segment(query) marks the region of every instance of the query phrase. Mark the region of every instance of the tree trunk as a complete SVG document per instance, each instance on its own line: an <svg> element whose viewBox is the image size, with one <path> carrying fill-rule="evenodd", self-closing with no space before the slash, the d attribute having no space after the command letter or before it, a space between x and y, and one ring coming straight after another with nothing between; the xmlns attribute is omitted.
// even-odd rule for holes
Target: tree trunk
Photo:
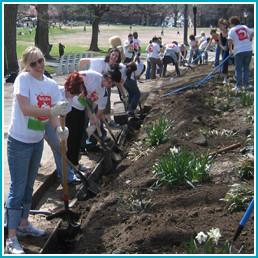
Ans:
<svg viewBox="0 0 258 258"><path fill-rule="evenodd" d="M184 43L187 47L188 45L188 6L186 3L184 6Z"/></svg>
<svg viewBox="0 0 258 258"><path fill-rule="evenodd" d="M4 5L4 73L5 75L12 72L18 72L19 68L17 59L16 44L16 22L18 5L16 4L8 4Z"/></svg>
<svg viewBox="0 0 258 258"><path fill-rule="evenodd" d="M37 24L35 36L35 46L36 46L41 50L43 54L46 58L50 58L50 53L49 55L50 50L49 39L49 29L48 24L49 20L48 9L48 4L38 4L37 6L36 4L37 16Z"/></svg>
<svg viewBox="0 0 258 258"><path fill-rule="evenodd" d="M98 38L99 28L100 18L98 17L96 17L93 22L92 25L92 37L90 46L89 50L92 51L100 51L100 49L98 47Z"/></svg>

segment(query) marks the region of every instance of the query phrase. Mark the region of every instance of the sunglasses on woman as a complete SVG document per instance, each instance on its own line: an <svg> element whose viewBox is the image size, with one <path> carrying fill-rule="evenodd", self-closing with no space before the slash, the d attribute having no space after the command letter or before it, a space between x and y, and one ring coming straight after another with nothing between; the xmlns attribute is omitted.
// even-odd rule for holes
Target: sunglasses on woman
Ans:
<svg viewBox="0 0 258 258"><path fill-rule="evenodd" d="M32 62L30 63L30 67L34 68L32 67L36 67L37 64L42 64L44 62L44 58L41 58L37 60L38 61Z"/></svg>

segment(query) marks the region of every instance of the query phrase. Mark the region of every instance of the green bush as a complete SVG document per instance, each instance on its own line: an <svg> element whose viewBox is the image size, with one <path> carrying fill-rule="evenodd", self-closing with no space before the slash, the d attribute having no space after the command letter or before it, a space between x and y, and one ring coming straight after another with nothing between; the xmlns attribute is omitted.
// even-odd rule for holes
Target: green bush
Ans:
<svg viewBox="0 0 258 258"><path fill-rule="evenodd" d="M158 183L162 185L172 185L170 186L178 185L182 185L186 183L191 185L192 187L194 183L199 183L204 182L209 180L208 170L211 161L208 155L202 155L199 157L196 156L196 154L185 151L179 151L175 148L170 150L170 153L162 157L153 167L154 173L158 178Z"/></svg>

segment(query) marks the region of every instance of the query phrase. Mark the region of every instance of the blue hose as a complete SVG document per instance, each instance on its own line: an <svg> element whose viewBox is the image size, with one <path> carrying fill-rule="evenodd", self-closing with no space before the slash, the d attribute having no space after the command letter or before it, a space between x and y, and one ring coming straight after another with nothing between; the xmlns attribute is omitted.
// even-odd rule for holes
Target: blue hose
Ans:
<svg viewBox="0 0 258 258"><path fill-rule="evenodd" d="M174 94L182 91L187 89L196 88L200 87L200 86L208 81L213 78L214 73L218 71L222 66L231 56L232 55L229 55L217 66L202 79L195 83L192 83L188 85L175 89L173 89L162 95L162 97L170 96Z"/></svg>

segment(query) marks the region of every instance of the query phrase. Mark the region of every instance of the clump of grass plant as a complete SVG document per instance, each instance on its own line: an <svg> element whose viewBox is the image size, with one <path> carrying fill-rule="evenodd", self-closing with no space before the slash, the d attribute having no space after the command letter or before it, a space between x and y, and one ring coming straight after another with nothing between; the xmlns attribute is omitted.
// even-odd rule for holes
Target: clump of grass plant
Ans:
<svg viewBox="0 0 258 258"><path fill-rule="evenodd" d="M156 146L166 141L167 137L167 133L169 129L171 126L171 121L164 117L162 117L158 120L157 120L150 125L150 126L146 128L147 135L146 142L149 146Z"/></svg>
<svg viewBox="0 0 258 258"><path fill-rule="evenodd" d="M227 208L230 212L245 211L248 206L254 193L253 192L253 191L249 185L245 183L241 183L241 184L236 183L232 185L231 186L229 190L226 194L224 198L221 199L221 200L226 202Z"/></svg>
<svg viewBox="0 0 258 258"><path fill-rule="evenodd" d="M245 180L253 179L254 177L254 160L251 158L248 157L244 159L239 168L239 172L238 170L239 175L242 180L247 179Z"/></svg>
<svg viewBox="0 0 258 258"><path fill-rule="evenodd" d="M254 102L253 97L254 96L250 93L246 92L242 92L240 96L240 102L243 107L248 107L252 106Z"/></svg>
<svg viewBox="0 0 258 258"><path fill-rule="evenodd" d="M171 148L169 153L160 158L158 162L154 164L153 168L153 172L158 178L157 184L160 185L178 186L181 185L188 184L192 187L196 187L193 184L205 182L209 180L209 176L208 171L210 166L211 160L208 155L204 155L198 156L194 153L185 151L184 150L180 150L174 147L173 149Z"/></svg>

